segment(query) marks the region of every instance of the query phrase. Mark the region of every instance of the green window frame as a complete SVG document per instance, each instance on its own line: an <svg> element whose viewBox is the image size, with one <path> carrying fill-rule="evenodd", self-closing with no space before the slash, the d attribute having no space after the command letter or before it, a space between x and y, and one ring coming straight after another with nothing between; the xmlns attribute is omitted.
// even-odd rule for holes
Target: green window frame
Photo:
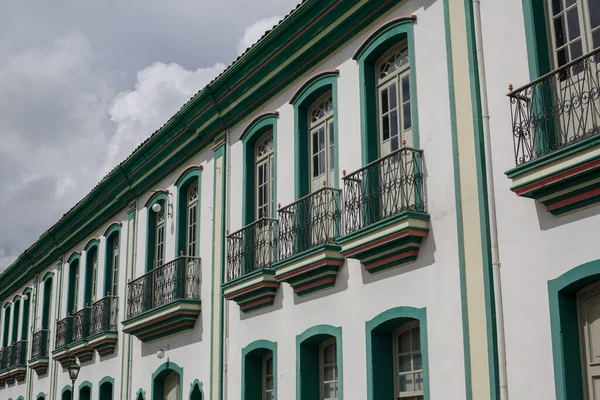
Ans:
<svg viewBox="0 0 600 400"><path fill-rule="evenodd" d="M49 329L50 327L51 296L52 297L54 277L54 273L48 271L43 278L43 297L42 302L41 325L41 329Z"/></svg>
<svg viewBox="0 0 600 400"><path fill-rule="evenodd" d="M31 288L26 288L22 294L21 300L23 304L22 318L21 325L21 340L28 340L29 330L30 308L31 310L32 294L33 292ZM27 300L24 299L24 296L27 296Z"/></svg>
<svg viewBox="0 0 600 400"><path fill-rule="evenodd" d="M308 329L296 337L296 358L297 362L296 381L296 400L317 400L321 398L320 348L320 346L328 340L334 338L336 343L337 362L338 400L343 400L343 379L342 328L328 325L319 325Z"/></svg>
<svg viewBox="0 0 600 400"><path fill-rule="evenodd" d="M88 381L84 381L79 385L78 390L78 400L91 400L92 396L92 383Z"/></svg>
<svg viewBox="0 0 600 400"><path fill-rule="evenodd" d="M149 272L156 267L161 265L154 265L156 246L156 213L152 210L152 206L157 203L161 204L161 213L163 213L164 221L165 222L163 236L164 234L164 244L166 244L166 236L168 229L166 229L169 213L168 214L169 202L169 192L166 190L160 190L150 197L146 203L145 206L147 210L146 243L146 272ZM163 248L163 264L165 261L166 253Z"/></svg>
<svg viewBox="0 0 600 400"><path fill-rule="evenodd" d="M10 326L12 311L12 306L10 302L6 302L4 306L4 320L3 339L2 343L3 347L7 347L10 343L9 339L10 333Z"/></svg>
<svg viewBox="0 0 600 400"><path fill-rule="evenodd" d="M121 239L121 231L122 225L120 222L111 224L104 234L105 242L106 243L104 269L104 288L103 292L107 295L118 296L120 265L119 261L122 253ZM116 240L117 242L119 253L115 259L114 246Z"/></svg>
<svg viewBox="0 0 600 400"><path fill-rule="evenodd" d="M256 154L255 147L257 143L267 132L271 131L273 136L273 186L272 191L273 203L272 218L276 217L277 191L277 123L279 113L275 111L268 111L257 116L249 123L243 131L240 137L243 148L243 162L242 215L242 222L243 226L249 225L257 219L260 219L256 215Z"/></svg>
<svg viewBox="0 0 600 400"><path fill-rule="evenodd" d="M199 257L200 235L200 219L201 177L202 167L199 165L193 165L184 170L175 183L177 190L177 209L176 213L177 217L175 244L175 257L182 255L190 255L187 247L189 230L188 221L188 212L189 208L188 199L188 190L196 185L197 189L196 212L196 220L194 256Z"/></svg>
<svg viewBox="0 0 600 400"><path fill-rule="evenodd" d="M164 382L165 380L171 372L176 372L179 376L179 387L180 389L179 398L183 400L183 368L171 361L167 361L159 366L153 374L151 379L152 387L151 400L164 400Z"/></svg>
<svg viewBox="0 0 600 400"><path fill-rule="evenodd" d="M203 400L204 398L203 385L202 381L201 383L198 379L195 379L190 386L189 400Z"/></svg>
<svg viewBox="0 0 600 400"><path fill-rule="evenodd" d="M61 400L72 400L72 386L70 385L65 385L62 390L61 393Z"/></svg>
<svg viewBox="0 0 600 400"><path fill-rule="evenodd" d="M385 22L373 31L357 50L353 57L359 64L360 109L361 125L362 162L363 166L379 158L379 128L377 108L377 83L375 67L376 63L391 49L406 40L410 64L410 89L413 147L419 148L419 125L418 110L415 48L414 37L414 16L402 16Z"/></svg>
<svg viewBox="0 0 600 400"><path fill-rule="evenodd" d="M86 265L85 270L84 298L83 305L85 307L91 306L93 302L99 299L97 296L98 278L99 246L100 241L96 238L92 238L88 243L85 248L86 253L85 262Z"/></svg>
<svg viewBox="0 0 600 400"><path fill-rule="evenodd" d="M339 164L338 145L339 141L338 136L338 103L337 78L339 74L339 70L326 70L317 73L304 82L296 92L290 101L294 109L294 168L295 190L295 199L299 199L304 196L310 193L310 184L309 170L306 165L309 155L308 114L308 108L312 106L314 102L330 90L332 94L332 98L334 129L334 176L333 180L335 189L339 187Z"/></svg>
<svg viewBox="0 0 600 400"><path fill-rule="evenodd" d="M98 386L98 400L114 400L114 379L110 376L106 376L99 381Z"/></svg>
<svg viewBox="0 0 600 400"><path fill-rule="evenodd" d="M19 294L13 298L13 302L12 313L13 313L12 320L12 328L11 343L16 343L19 339L18 334L19 330L20 312L20 308L22 299Z"/></svg>
<svg viewBox="0 0 600 400"><path fill-rule="evenodd" d="M80 280L81 280L80 273L80 261L81 257L78 251L71 255L68 260L69 269L67 291L66 315L77 310L78 297Z"/></svg>
<svg viewBox="0 0 600 400"><path fill-rule="evenodd" d="M423 373L423 400L429 400L429 380L426 308L396 307L383 312L366 322L367 382L367 400L376 400L397 397L394 371L395 367L394 343L395 333L402 327L417 321L420 329L420 343Z"/></svg>
<svg viewBox="0 0 600 400"><path fill-rule="evenodd" d="M273 342L266 340L258 340L249 344L242 349L242 377L241 400L264 400L264 390L263 383L264 379L263 362L266 356L271 355L273 360L273 399L277 400L277 342Z"/></svg>

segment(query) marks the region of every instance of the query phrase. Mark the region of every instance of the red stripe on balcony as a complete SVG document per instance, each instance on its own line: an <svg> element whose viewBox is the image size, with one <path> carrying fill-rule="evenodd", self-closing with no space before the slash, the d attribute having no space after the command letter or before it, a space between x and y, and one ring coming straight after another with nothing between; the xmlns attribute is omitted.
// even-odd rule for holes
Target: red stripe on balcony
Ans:
<svg viewBox="0 0 600 400"><path fill-rule="evenodd" d="M568 170L561 173L557 174L520 188L513 190L518 195L522 195L530 192L559 182L562 180L567 179L582 173L586 172L595 168L600 167L600 159L598 159Z"/></svg>

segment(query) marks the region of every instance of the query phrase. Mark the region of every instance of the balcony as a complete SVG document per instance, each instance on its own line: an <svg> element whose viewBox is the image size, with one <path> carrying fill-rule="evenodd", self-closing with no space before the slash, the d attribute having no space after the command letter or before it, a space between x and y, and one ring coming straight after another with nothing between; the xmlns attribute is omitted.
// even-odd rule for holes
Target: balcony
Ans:
<svg viewBox="0 0 600 400"><path fill-rule="evenodd" d="M273 266L275 273L275 279L279 282L286 282L290 284L297 295L302 296L334 286L339 268L343 265L344 259L340 254L340 247L337 242L341 229L341 190L325 187L279 210L277 253L277 261Z"/></svg>
<svg viewBox="0 0 600 400"><path fill-rule="evenodd" d="M28 362L29 367L36 371L38 376L45 374L47 370L49 362L49 356L48 352L49 346L49 331L46 329L41 329L33 334L32 343L32 352L31 357Z"/></svg>
<svg viewBox="0 0 600 400"><path fill-rule="evenodd" d="M368 273L377 273L413 261L417 258L422 239L428 235L429 216L426 212L424 197L423 158L422 150L405 147L379 159L348 175L343 177L344 187L344 235L338 241L341 246L340 253L345 257L359 258Z"/></svg>
<svg viewBox="0 0 600 400"><path fill-rule="evenodd" d="M91 310L89 334L87 338L88 344L97 351L100 356L108 355L113 353L117 343L118 336L117 327L118 305L118 296L107 296L99 300L92 304Z"/></svg>
<svg viewBox="0 0 600 400"><path fill-rule="evenodd" d="M0 386L4 385L4 383L12 382L13 380L9 378L9 373L11 353L11 346L6 346L0 350Z"/></svg>
<svg viewBox="0 0 600 400"><path fill-rule="evenodd" d="M9 384L15 381L21 382L25 380L27 367L26 360L27 344L27 340L21 340L0 350L0 385L5 383Z"/></svg>
<svg viewBox="0 0 600 400"><path fill-rule="evenodd" d="M74 356L78 358L80 362L90 361L93 356L94 348L89 345L87 338L89 334L90 322L90 315L91 307L84 307L84 308L72 314L72 323L71 327L72 331L71 336L71 340L68 344L69 352Z"/></svg>
<svg viewBox="0 0 600 400"><path fill-rule="evenodd" d="M70 315L65 318L57 322L56 326L55 349L52 351L53 359L59 362L64 368L68 368L75 359L74 355L69 352L69 345L72 341L73 325L73 317Z"/></svg>
<svg viewBox="0 0 600 400"><path fill-rule="evenodd" d="M200 258L181 256L176 259L159 267L128 283L127 318L123 323L125 332L134 335L144 342L149 342L167 336L192 329L201 310L200 291Z"/></svg>
<svg viewBox="0 0 600 400"><path fill-rule="evenodd" d="M506 172L512 183L511 189L519 196L536 199L545 205L547 211L555 215L563 215L600 202L600 182L598 178L600 169L600 48L551 72L520 88L511 91L508 95L510 101L515 161L516 167Z"/></svg>
<svg viewBox="0 0 600 400"><path fill-rule="evenodd" d="M263 218L226 237L227 239L227 282L222 286L225 299L234 301L239 304L241 312L248 312L271 306L274 301L276 291L280 284L275 279L275 271L271 268L276 256L276 235L277 221L273 219Z"/></svg>

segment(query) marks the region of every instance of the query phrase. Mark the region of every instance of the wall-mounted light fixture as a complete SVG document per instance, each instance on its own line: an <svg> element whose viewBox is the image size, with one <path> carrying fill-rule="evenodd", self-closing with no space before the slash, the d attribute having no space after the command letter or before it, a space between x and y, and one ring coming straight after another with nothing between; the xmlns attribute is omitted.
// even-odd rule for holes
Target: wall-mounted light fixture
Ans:
<svg viewBox="0 0 600 400"><path fill-rule="evenodd" d="M172 193L171 193L167 190L150 190L151 192L156 193L163 193L167 195L168 217L172 217L173 215L173 204ZM153 212L158 213L162 211L162 207L160 203L158 202L154 204L153 204L151 208Z"/></svg>
<svg viewBox="0 0 600 400"><path fill-rule="evenodd" d="M161 360L164 358L165 354L165 350L169 350L169 345L165 346L161 346L157 352L156 354L157 358Z"/></svg>

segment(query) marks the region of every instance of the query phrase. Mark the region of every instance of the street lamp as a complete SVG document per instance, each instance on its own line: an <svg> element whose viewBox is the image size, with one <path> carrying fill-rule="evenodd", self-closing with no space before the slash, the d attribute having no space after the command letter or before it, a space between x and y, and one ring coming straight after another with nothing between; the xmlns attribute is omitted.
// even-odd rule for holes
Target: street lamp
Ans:
<svg viewBox="0 0 600 400"><path fill-rule="evenodd" d="M68 368L70 378L72 381L72 388L71 399L73 400L74 398L74 384L78 376L80 370L80 366L75 359L74 361Z"/></svg>

